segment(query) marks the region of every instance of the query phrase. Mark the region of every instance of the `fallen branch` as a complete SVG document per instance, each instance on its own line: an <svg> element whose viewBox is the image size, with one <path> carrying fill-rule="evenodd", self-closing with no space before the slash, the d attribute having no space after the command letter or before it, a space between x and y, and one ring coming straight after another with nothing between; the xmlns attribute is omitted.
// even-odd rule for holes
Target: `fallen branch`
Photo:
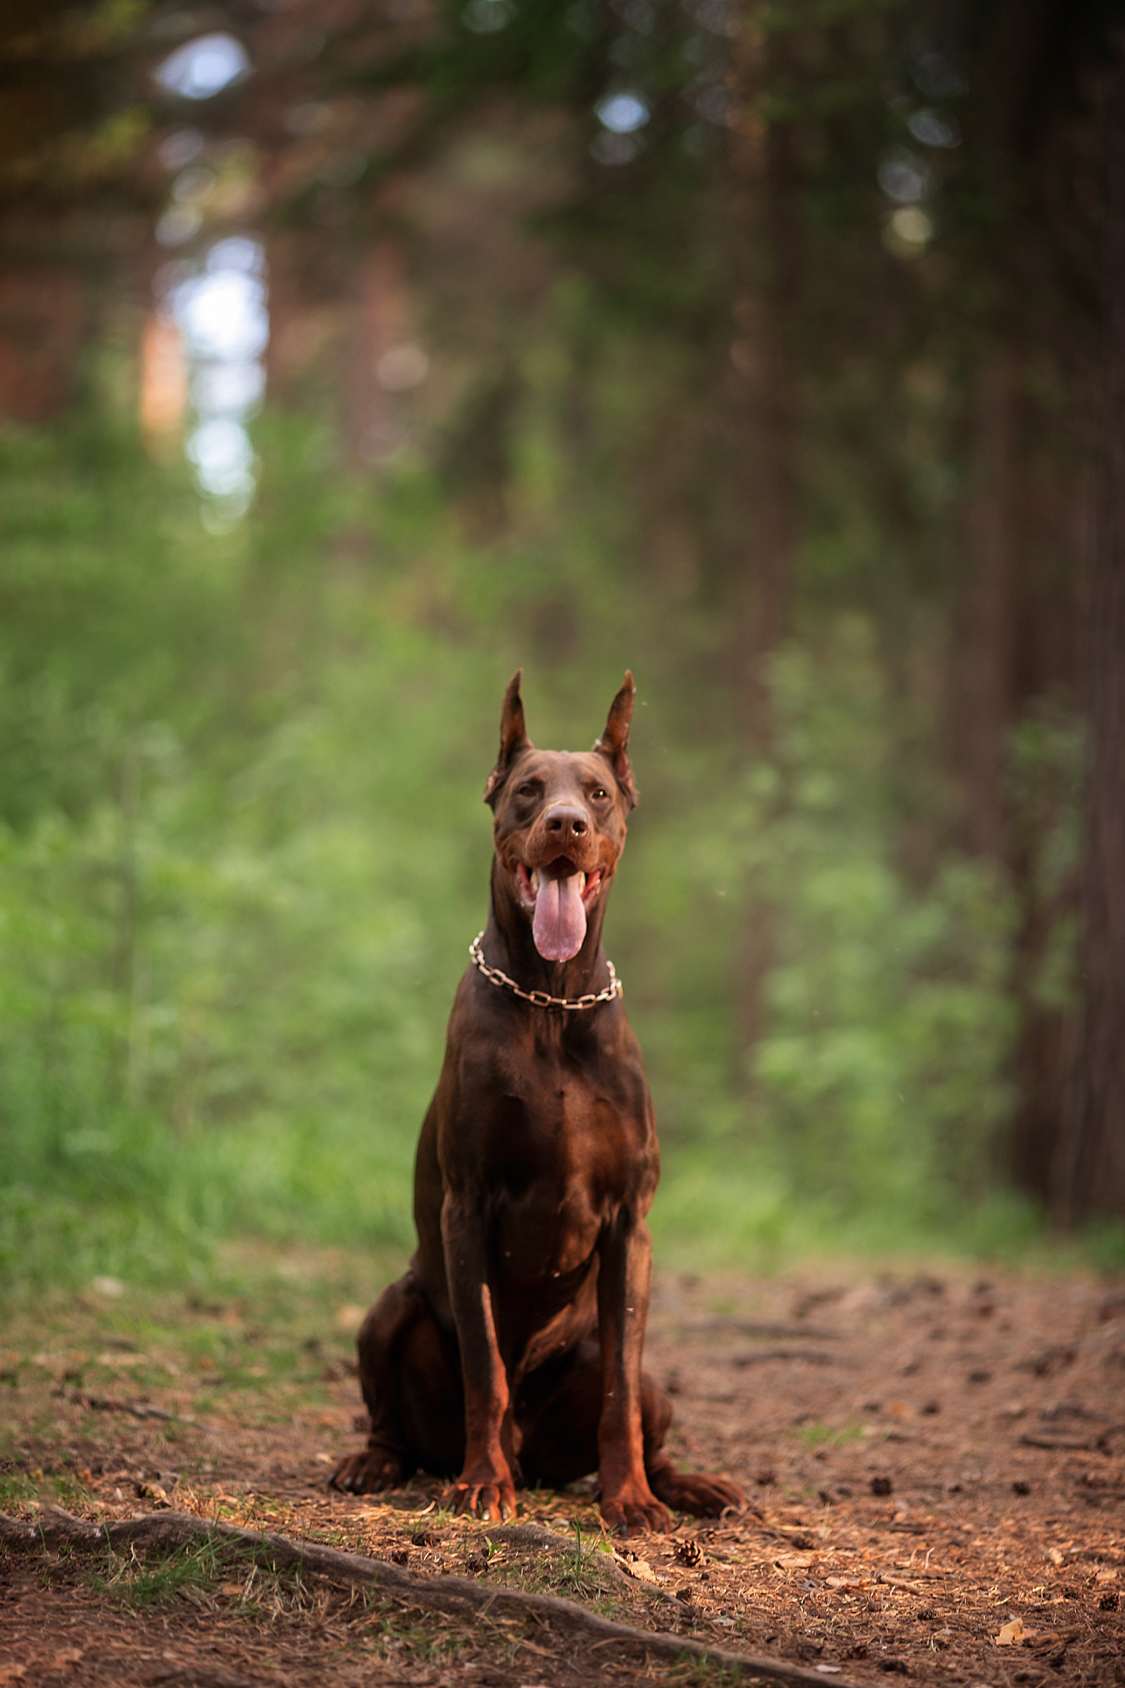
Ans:
<svg viewBox="0 0 1125 1688"><path fill-rule="evenodd" d="M604 1619L571 1601L447 1575L423 1577L392 1564L272 1533L254 1531L176 1511L165 1511L113 1522L91 1523L52 1507L37 1522L25 1524L0 1512L0 1546L25 1552L66 1547L90 1550L134 1548L175 1549L210 1540L268 1557L273 1569L292 1569L378 1590L379 1594L411 1606L429 1608L465 1618L484 1609L557 1625L600 1647L613 1643L641 1649L656 1658L677 1661L696 1659L753 1677L823 1688L824 1673L772 1658L738 1653L685 1638L645 1630ZM857 1683L833 1672L835 1688L861 1688Z"/></svg>
<svg viewBox="0 0 1125 1688"><path fill-rule="evenodd" d="M1050 1451L1088 1451L1097 1447L1097 1440L1092 1433L1040 1432L1025 1432L1019 1439L1022 1445Z"/></svg>
<svg viewBox="0 0 1125 1688"><path fill-rule="evenodd" d="M173 1421L209 1431L214 1427L205 1422L160 1408L143 1401L130 1401L71 1388L59 1387L52 1392L54 1396L91 1409L124 1413L142 1420Z"/></svg>

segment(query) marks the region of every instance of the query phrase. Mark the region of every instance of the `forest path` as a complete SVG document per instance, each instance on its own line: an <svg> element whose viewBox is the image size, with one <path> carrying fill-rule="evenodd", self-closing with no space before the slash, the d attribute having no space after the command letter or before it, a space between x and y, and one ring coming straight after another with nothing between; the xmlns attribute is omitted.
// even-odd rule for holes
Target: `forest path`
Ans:
<svg viewBox="0 0 1125 1688"><path fill-rule="evenodd" d="M1125 1683L1125 1286L1086 1275L941 1268L884 1275L817 1268L775 1279L657 1277L646 1362L677 1397L673 1449L687 1467L728 1471L748 1488L752 1510L724 1521L680 1520L672 1536L638 1538L603 1552L592 1484L521 1496L522 1520L552 1534L497 1532L441 1511L442 1484L424 1478L379 1501L328 1495L326 1469L356 1435L360 1406L345 1335L310 1336L249 1320L245 1308L199 1305L122 1338L122 1319L84 1297L46 1330L15 1322L0 1357L4 1418L0 1511L31 1522L54 1502L87 1519L119 1520L166 1507L374 1556L429 1579L451 1575L575 1600L619 1622L857 1682L904 1674L926 1684ZM650 1657L641 1648L482 1613L441 1613L327 1578L269 1572L229 1549L202 1545L162 1559L122 1552L0 1552L0 1683L350 1684L566 1685L597 1679L729 1681L697 1661Z"/></svg>

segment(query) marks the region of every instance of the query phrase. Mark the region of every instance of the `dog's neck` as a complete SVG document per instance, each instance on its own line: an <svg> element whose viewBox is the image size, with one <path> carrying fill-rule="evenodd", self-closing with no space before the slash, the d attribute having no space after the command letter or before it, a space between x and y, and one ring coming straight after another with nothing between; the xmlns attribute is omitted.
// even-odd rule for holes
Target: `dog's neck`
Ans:
<svg viewBox="0 0 1125 1688"><path fill-rule="evenodd" d="M551 962L541 956L535 946L530 917L516 901L507 875L494 856L490 882L489 915L483 942L484 955L489 964L506 972L525 990L539 990L553 996L573 998L605 987L610 975L600 939L611 882L606 884L587 914L587 930L581 949L567 962Z"/></svg>

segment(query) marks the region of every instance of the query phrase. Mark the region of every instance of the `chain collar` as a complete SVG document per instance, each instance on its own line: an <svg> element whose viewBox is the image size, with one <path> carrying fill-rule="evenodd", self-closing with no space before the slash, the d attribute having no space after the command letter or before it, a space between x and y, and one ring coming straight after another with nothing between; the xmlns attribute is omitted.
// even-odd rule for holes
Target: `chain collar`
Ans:
<svg viewBox="0 0 1125 1688"><path fill-rule="evenodd" d="M481 945L484 934L483 929L470 946L469 951L473 963L490 982L498 987L508 989L521 999L541 1008L569 1010L585 1010L623 995L623 986L616 974L613 964L607 959L610 984L598 993L589 993L573 999L554 997L540 990L526 991L502 971L492 967L485 961Z"/></svg>

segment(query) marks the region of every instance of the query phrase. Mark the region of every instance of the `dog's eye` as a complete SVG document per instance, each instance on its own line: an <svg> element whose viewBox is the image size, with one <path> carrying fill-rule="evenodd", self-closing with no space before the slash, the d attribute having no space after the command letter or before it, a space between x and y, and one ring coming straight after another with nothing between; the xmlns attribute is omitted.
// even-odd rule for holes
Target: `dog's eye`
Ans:
<svg viewBox="0 0 1125 1688"><path fill-rule="evenodd" d="M517 796L529 799L538 795L538 789L534 784L526 783L517 788Z"/></svg>
<svg viewBox="0 0 1125 1688"><path fill-rule="evenodd" d="M608 793L604 787L598 786L593 789L590 794L592 800L603 800L607 798Z"/></svg>

